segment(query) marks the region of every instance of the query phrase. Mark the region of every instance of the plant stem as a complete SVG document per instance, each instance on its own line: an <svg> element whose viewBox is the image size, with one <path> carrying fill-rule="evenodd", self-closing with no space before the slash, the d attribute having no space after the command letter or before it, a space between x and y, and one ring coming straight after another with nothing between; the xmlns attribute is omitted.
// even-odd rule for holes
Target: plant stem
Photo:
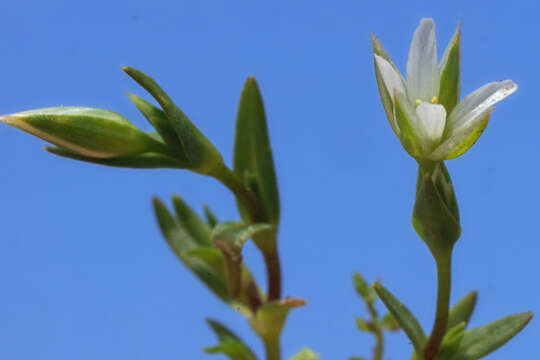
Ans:
<svg viewBox="0 0 540 360"><path fill-rule="evenodd" d="M271 235L263 234L258 234L253 237L253 239L263 255L267 271L268 291L268 300L278 300L281 296L281 274L279 256L277 249L277 240L275 234ZM259 201L253 192L239 179L237 175L226 166L222 164L213 175L217 179L233 192L236 197L248 211L252 222L265 222L264 211Z"/></svg>
<svg viewBox="0 0 540 360"><path fill-rule="evenodd" d="M378 322L378 315L373 303L369 302L366 302L368 310L370 314L372 320L373 328L373 333L376 339L376 344L373 350L373 360L382 360L384 342L383 341L383 332Z"/></svg>
<svg viewBox="0 0 540 360"><path fill-rule="evenodd" d="M263 340L265 349L266 356L266 360L281 360L280 342L279 335L275 336L277 337L264 338Z"/></svg>
<svg viewBox="0 0 540 360"><path fill-rule="evenodd" d="M424 360L433 360L436 356L446 331L448 321L451 280L451 249L437 260L438 287L437 304L435 320L431 334L424 349Z"/></svg>

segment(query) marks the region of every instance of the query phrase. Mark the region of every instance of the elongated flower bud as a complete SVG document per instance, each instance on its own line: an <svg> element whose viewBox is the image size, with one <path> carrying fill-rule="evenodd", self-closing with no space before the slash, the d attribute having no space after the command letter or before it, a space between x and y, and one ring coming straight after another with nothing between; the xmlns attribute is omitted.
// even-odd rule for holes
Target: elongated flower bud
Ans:
<svg viewBox="0 0 540 360"><path fill-rule="evenodd" d="M0 117L0 121L18 128L43 139L51 143L81 155L96 158L109 158L151 152L159 152L164 146L148 135L119 114L108 110L84 107L67 106L65 107L55 107L26 111Z"/></svg>

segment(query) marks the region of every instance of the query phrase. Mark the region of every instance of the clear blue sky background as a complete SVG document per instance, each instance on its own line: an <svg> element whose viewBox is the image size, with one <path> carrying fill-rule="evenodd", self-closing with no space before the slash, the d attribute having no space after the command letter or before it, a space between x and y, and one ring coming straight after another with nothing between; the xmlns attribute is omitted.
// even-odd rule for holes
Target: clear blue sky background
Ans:
<svg viewBox="0 0 540 360"><path fill-rule="evenodd" d="M295 1L252 2L248 1L186 1L74 2L55 0L4 2L0 5L1 73L0 114L56 105L82 105L115 109L146 130L148 126L123 92L145 93L119 69L121 65L136 66L154 76L222 152L226 160L231 160L236 109L242 84L249 74L257 76L265 99L282 200L281 250L286 294L305 297L310 305L292 312L283 335L283 351L288 357L307 344L320 353L323 359L343 359L351 355L369 355L373 339L355 330L354 316L367 314L352 288L351 274L358 270L371 280L379 278L417 314L427 331L431 328L435 303L435 268L427 248L410 227L416 168L391 131L379 100L373 70L369 33L378 35L399 67L404 70L410 40L421 16L435 18L441 53L460 19L463 23L462 90L463 95L490 81L511 78L520 85L518 92L499 104L483 137L466 155L449 163L462 213L463 234L455 250L452 302L474 288L480 290L479 303L471 324L479 325L514 312L540 311L538 222L539 218L540 149L538 109L540 6L537 1ZM57 158L43 151L44 142L7 126L0 126L0 186L2 237L0 244L0 359L204 359L199 348L216 343L203 318L213 316L231 326L260 353L263 348L242 317L218 301L177 261L160 236L149 201L154 194L166 199L177 192L197 208L209 202L222 219L237 219L233 198L218 182L184 171L160 170L149 171L114 169ZM506 347L489 359L540 359L538 347L539 320L533 320L529 327ZM385 359L406 360L411 347L403 334L389 337ZM262 282L264 277L258 253L249 245L246 258Z"/></svg>

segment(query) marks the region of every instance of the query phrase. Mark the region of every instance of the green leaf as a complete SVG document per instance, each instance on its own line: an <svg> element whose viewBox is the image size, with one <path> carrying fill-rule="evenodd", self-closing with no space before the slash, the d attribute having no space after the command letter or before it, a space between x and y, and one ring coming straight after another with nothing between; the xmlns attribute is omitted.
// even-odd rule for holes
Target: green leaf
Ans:
<svg viewBox="0 0 540 360"><path fill-rule="evenodd" d="M210 228L214 228L219 222L218 218L216 216L213 212L208 205L204 205L203 208L206 220Z"/></svg>
<svg viewBox="0 0 540 360"><path fill-rule="evenodd" d="M373 286L380 299L382 300L413 344L416 352L421 353L424 344L426 340L426 338L422 328L415 317L405 305L404 305L385 288L381 284L377 282Z"/></svg>
<svg viewBox="0 0 540 360"><path fill-rule="evenodd" d="M373 289L358 272L353 273L353 277L355 288L357 292L367 303L371 304L375 301L376 297L375 293Z"/></svg>
<svg viewBox="0 0 540 360"><path fill-rule="evenodd" d="M306 304L304 299L287 297L283 299L267 302L260 307L256 313L250 320L250 324L253 330L263 339L276 339L280 334L290 310L296 307L302 306Z"/></svg>
<svg viewBox="0 0 540 360"><path fill-rule="evenodd" d="M146 169L161 168L168 168L183 169L188 165L166 155L155 153L149 153L129 156L125 156L109 158L96 158L80 155L62 147L52 146L46 146L45 150L55 155L71 159L92 163L108 166L126 168Z"/></svg>
<svg viewBox="0 0 540 360"><path fill-rule="evenodd" d="M207 322L210 326L218 338L221 344L203 349L206 353L223 353L228 356L232 360L256 360L256 356L248 346L236 335L224 325L213 319L207 319Z"/></svg>
<svg viewBox="0 0 540 360"><path fill-rule="evenodd" d="M278 225L280 209L278 188L273 160L262 97L254 77L249 77L245 82L242 92L237 115L234 154L234 171L241 179L245 179L246 173L251 173L255 179L260 195L260 200L265 212L265 218L256 220ZM250 220L247 212L241 204L237 202L242 218L246 221Z"/></svg>
<svg viewBox="0 0 540 360"><path fill-rule="evenodd" d="M452 360L453 356L457 351L463 338L465 334L465 322L461 322L461 323L452 328L447 332L442 341L441 345L437 354L434 360Z"/></svg>
<svg viewBox="0 0 540 360"><path fill-rule="evenodd" d="M274 229L274 226L269 224L245 224L237 222L225 222L217 225L212 231L212 241L215 247L219 248L223 254L225 262L225 272L228 290L231 295L235 298L241 297L242 289L242 266L241 268L242 256L241 251L244 243L252 236L260 232Z"/></svg>
<svg viewBox="0 0 540 360"><path fill-rule="evenodd" d="M314 351L307 347L301 349L298 353L288 359L290 360L315 360L319 359L319 357Z"/></svg>
<svg viewBox="0 0 540 360"><path fill-rule="evenodd" d="M77 154L93 158L108 158L132 155L148 152L162 152L167 150L163 143L156 141L119 114L109 110L84 107L67 106L46 108L22 112L4 116L0 116L0 121L18 128Z"/></svg>
<svg viewBox="0 0 540 360"><path fill-rule="evenodd" d="M419 170L418 188L416 196L412 219L413 226L418 234L428 246L434 257L438 261L449 254L461 233L461 228L459 222L459 218L456 218L457 210L457 203L453 194L453 189L447 172L443 164L437 164L431 172L423 169Z"/></svg>
<svg viewBox="0 0 540 360"><path fill-rule="evenodd" d="M400 329L400 325L392 314L388 312L383 317L380 324L382 328L387 330L390 331L396 331Z"/></svg>
<svg viewBox="0 0 540 360"><path fill-rule="evenodd" d="M486 325L482 326L466 331L465 335L463 339L456 355L452 360L474 360L479 359L499 348L503 345L523 329L531 319L533 314L529 312L512 315L502 318Z"/></svg>
<svg viewBox="0 0 540 360"><path fill-rule="evenodd" d="M355 319L357 327L360 331L369 332L373 332L374 330L373 324L369 321L365 319L358 317Z"/></svg>
<svg viewBox="0 0 540 360"><path fill-rule="evenodd" d="M200 246L212 246L211 235L211 229L197 214L188 204L177 195L173 195L172 199L178 220L179 220L183 227Z"/></svg>
<svg viewBox="0 0 540 360"><path fill-rule="evenodd" d="M467 325L473 312L476 304L478 292L476 291L471 291L456 303L451 309L449 315L447 328L451 329L463 322Z"/></svg>
<svg viewBox="0 0 540 360"><path fill-rule="evenodd" d="M223 160L220 153L214 146L200 131L153 79L141 71L131 67L124 66L122 69L153 96L155 100L159 103L175 131L182 145L182 151L190 161L192 165L192 170L205 174L212 174L223 166Z"/></svg>
<svg viewBox="0 0 540 360"><path fill-rule="evenodd" d="M178 137L175 130L168 119L165 113L160 109L156 107L149 102L131 93L127 93L127 95L147 120L157 131L163 140L170 148L174 150L178 158L185 163L190 163L184 151L183 146Z"/></svg>
<svg viewBox="0 0 540 360"><path fill-rule="evenodd" d="M164 204L158 199L154 197L154 208L159 225L162 232L169 245L183 263L211 290L220 298L226 302L230 302L231 298L228 292L226 283L222 274L215 268L215 264L210 264L198 253L189 252L199 247L196 241L192 238L175 217L173 217Z"/></svg>
<svg viewBox="0 0 540 360"><path fill-rule="evenodd" d="M212 231L213 244L219 247L225 246L229 249L239 254L244 243L255 234L266 231L272 231L276 229L274 225L261 223L253 224L247 224L240 222L230 221L232 222L227 222L219 223Z"/></svg>

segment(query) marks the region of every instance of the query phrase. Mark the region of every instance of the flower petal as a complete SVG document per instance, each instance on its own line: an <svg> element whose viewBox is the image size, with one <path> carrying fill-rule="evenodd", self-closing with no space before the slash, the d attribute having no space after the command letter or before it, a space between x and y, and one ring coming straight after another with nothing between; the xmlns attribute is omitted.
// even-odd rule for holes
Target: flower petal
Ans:
<svg viewBox="0 0 540 360"><path fill-rule="evenodd" d="M423 102L416 108L416 112L420 121L417 126L426 146L429 147L439 142L443 134L446 121L446 110L441 104L432 104L427 102Z"/></svg>
<svg viewBox="0 0 540 360"><path fill-rule="evenodd" d="M462 126L455 130L451 130L446 140L433 151L429 156L430 159L437 161L455 158L461 155L474 145L486 127L491 113L494 109L494 107L490 107Z"/></svg>
<svg viewBox="0 0 540 360"><path fill-rule="evenodd" d="M393 100L394 89L400 92L405 92L405 88L402 77L388 61L376 54L374 55L375 65L375 73L381 99L389 122L395 134L399 136L400 130L395 118L393 108L394 107Z"/></svg>
<svg viewBox="0 0 540 360"><path fill-rule="evenodd" d="M425 101L429 101L435 96L439 96L440 77L437 59L437 54L435 30L435 25L432 19L421 19L419 27L415 31L409 52L407 67L407 87L409 98L413 103L418 99Z"/></svg>
<svg viewBox="0 0 540 360"><path fill-rule="evenodd" d="M488 83L473 92L463 99L454 109L450 114L448 120L450 129L457 131L460 127L464 126L484 112L493 105L511 94L517 90L517 85L511 80L504 80L504 81Z"/></svg>
<svg viewBox="0 0 540 360"><path fill-rule="evenodd" d="M394 89L401 93L405 95L406 93L405 87L401 75L387 60L376 54L374 56L377 69L378 69L381 75L387 90L390 94L394 94Z"/></svg>

